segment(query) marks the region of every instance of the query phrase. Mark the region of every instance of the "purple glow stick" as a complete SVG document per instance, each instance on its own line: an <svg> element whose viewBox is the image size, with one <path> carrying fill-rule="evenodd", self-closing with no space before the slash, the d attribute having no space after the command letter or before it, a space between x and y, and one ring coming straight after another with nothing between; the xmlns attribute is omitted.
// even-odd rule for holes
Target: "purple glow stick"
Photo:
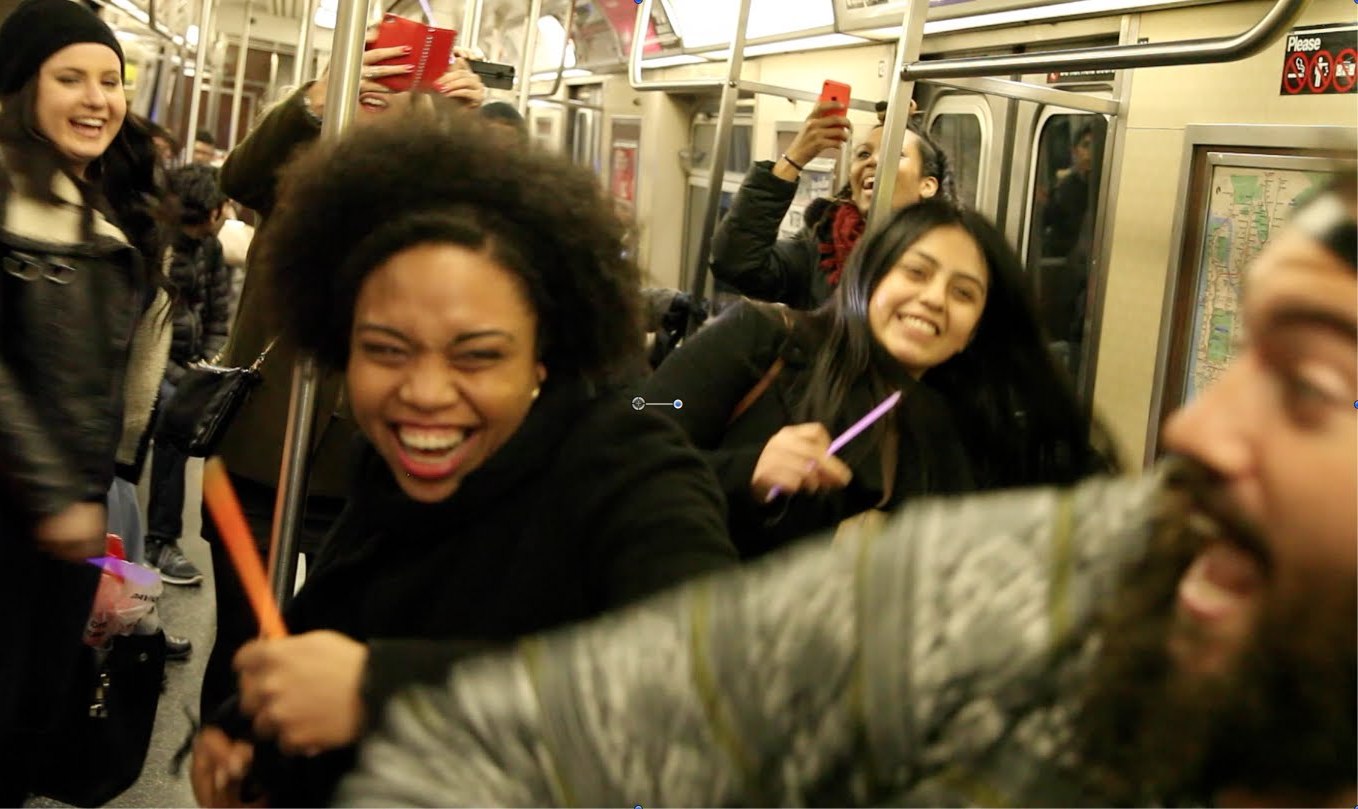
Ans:
<svg viewBox="0 0 1358 809"><path fill-rule="evenodd" d="M835 454L865 430L897 404L903 394L899 390L889 396L872 410L832 441L826 453L827 457ZM775 486L770 491L765 502L772 502L781 492L781 487Z"/></svg>

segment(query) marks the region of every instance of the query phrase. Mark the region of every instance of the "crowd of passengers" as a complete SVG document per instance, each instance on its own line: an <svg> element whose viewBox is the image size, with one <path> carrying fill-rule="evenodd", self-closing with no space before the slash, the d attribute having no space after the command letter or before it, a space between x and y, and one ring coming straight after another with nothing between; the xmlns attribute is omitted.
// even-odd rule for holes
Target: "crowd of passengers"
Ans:
<svg viewBox="0 0 1358 809"><path fill-rule="evenodd" d="M41 706L80 698L81 635L100 572L78 562L100 554L152 452L151 565L193 578L178 550L185 458L155 441L154 407L173 398L176 374L198 360L260 368L263 382L232 420L219 449L262 557L269 556L294 363L309 354L322 366L302 528L306 581L284 612L289 637L264 640L213 519L203 514L216 594L216 637L203 681L189 777L201 805L457 805L597 801L993 803L1287 800L1348 803L1354 790L1353 579L1353 421L1332 411L1353 392L1352 306L1327 315L1351 324L1345 343L1315 349L1348 377L1313 372L1312 431L1292 449L1261 444L1220 397L1207 397L1250 462L1201 442L1213 430L1190 407L1171 438L1193 472L1109 484L1120 463L1050 354L1014 249L991 221L957 202L949 156L913 127L900 157L879 155L882 136L818 105L779 161L754 164L713 240L713 274L745 295L650 368L642 271L623 248L627 230L591 172L530 144L515 113L493 104L462 53L434 91L390 92L396 48L366 49L356 122L341 138L319 141L330 86L325 72L270 108L214 175L167 175L148 124L127 113L121 46L102 20L70 0L26 0L0 28L0 407L0 537L16 587L17 631L0 662L0 803L21 806L69 733ZM1288 250L1312 250L1310 270L1341 293L1353 288L1352 188L1307 208ZM219 270L164 268L221 263L207 240L228 197L260 217L237 304ZM848 185L810 207L794 239L777 235L805 164L828 148L851 149ZM1233 481L1296 451L1325 487L1351 486L1337 516L1324 516L1278 477ZM1065 732L1054 683L1091 678L1089 733ZM876 732L874 711L919 712L927 745L897 747ZM870 615L899 609L931 643L901 652ZM1062 508L1048 491L911 508L930 497L1081 484ZM864 227L878 172L898 165L889 217L879 229ZM946 562L994 533L1014 537L982 569ZM762 662L772 667L764 714L722 699L758 686ZM894 393L898 403L846 446L830 443ZM1260 274L1287 288L1297 256L1265 254ZM544 641L522 641L640 603L651 605ZM1139 608L1135 623L1103 623L1101 599ZM1176 594L1203 622L1184 630L1168 618ZM627 649L666 653L679 667L627 661ZM1191 719L1171 746L1176 714L1136 709L1164 701ZM643 719L653 733L693 743L664 751L641 738ZM1312 555L1275 544L1296 532L1316 538ZM864 670L912 674L850 684L859 655ZM1018 778L1010 742L1045 774ZM1297 612L1296 579L1310 581L1314 610ZM1319 685L1284 693L1302 672L1320 672ZM1201 678L1186 702L1176 671ZM1016 649L1006 661L986 656L984 644ZM1220 675L1229 703L1206 699ZM884 750L902 758L858 772ZM683 408L633 408L634 396ZM1154 761L1157 744L1179 755L1173 764ZM1270 323L1267 280L1256 317ZM1287 359L1310 368L1299 342ZM882 670L878 654L906 656ZM360 763L360 741L380 735Z"/></svg>

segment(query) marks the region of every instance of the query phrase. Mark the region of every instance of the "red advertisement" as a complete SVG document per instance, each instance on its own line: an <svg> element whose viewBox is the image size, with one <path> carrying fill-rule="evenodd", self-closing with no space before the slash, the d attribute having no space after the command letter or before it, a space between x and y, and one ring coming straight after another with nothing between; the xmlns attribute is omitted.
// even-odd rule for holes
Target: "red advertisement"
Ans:
<svg viewBox="0 0 1358 809"><path fill-rule="evenodd" d="M607 19L617 35L623 53L629 55L639 6L634 0L595 0L595 5ZM643 53L647 55L657 54L662 51L653 20L647 20L647 34Z"/></svg>
<svg viewBox="0 0 1358 809"><path fill-rule="evenodd" d="M630 206L635 203L637 190L636 175L638 148L636 142L616 141L613 144L610 165L610 191L615 200L625 203Z"/></svg>

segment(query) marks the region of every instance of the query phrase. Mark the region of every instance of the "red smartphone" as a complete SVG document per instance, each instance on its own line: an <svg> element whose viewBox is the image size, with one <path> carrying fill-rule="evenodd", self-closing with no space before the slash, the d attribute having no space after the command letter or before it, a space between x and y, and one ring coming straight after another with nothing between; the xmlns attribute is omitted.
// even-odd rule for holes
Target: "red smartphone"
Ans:
<svg viewBox="0 0 1358 809"><path fill-rule="evenodd" d="M396 93L416 89L435 89L435 82L447 71L452 59L452 50L458 33L454 30L439 28L387 13L379 26L377 39L366 49L407 46L411 49L409 54L378 63L384 65L412 64L415 68L411 73L375 79Z"/></svg>
<svg viewBox="0 0 1358 809"><path fill-rule="evenodd" d="M851 89L849 85L831 80L825 80L819 100L821 103L830 102L836 104L836 109L832 109L826 112L825 115L843 116L847 114L851 95Z"/></svg>

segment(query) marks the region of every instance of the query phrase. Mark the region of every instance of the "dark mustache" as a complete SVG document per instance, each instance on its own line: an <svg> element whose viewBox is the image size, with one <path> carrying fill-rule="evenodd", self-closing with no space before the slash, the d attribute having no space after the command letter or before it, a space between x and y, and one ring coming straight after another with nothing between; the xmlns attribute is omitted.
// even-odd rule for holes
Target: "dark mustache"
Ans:
<svg viewBox="0 0 1358 809"><path fill-rule="evenodd" d="M1175 457L1169 460L1165 486L1170 503L1167 516L1183 520L1185 530L1201 541L1216 539L1227 541L1255 557L1267 569L1271 568L1273 555L1270 546L1257 526L1245 516L1243 510L1230 498L1224 478L1209 468L1191 458ZM1210 536L1203 533L1199 522L1191 518L1195 513L1205 516L1217 525L1220 531L1212 531Z"/></svg>

